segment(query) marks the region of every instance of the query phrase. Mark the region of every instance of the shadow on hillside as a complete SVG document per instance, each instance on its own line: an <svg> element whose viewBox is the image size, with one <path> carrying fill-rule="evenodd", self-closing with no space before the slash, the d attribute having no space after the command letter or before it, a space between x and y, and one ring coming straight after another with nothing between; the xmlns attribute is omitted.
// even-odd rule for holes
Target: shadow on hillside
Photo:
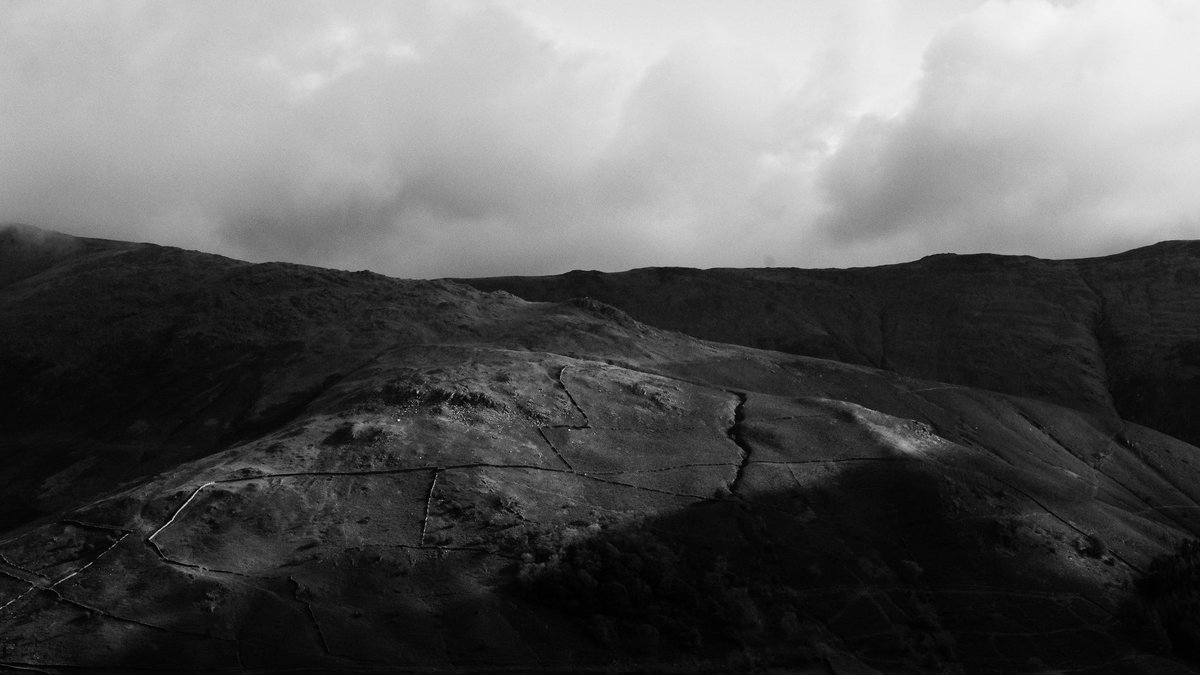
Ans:
<svg viewBox="0 0 1200 675"><path fill-rule="evenodd" d="M945 478L923 463L902 461L861 463L819 487L700 503L673 514L571 540L546 541L526 554L518 572L517 594L571 617L578 628L615 652L660 656L690 654L718 664L734 658L764 666L792 666L832 657L852 657L884 672L1027 672L1061 668L1106 671L1138 650L1120 634L1114 612L1124 595L1093 579L1063 575L1047 564L1047 543L997 518L958 518ZM1140 654L1157 669L1180 667L1175 662Z"/></svg>
<svg viewBox="0 0 1200 675"><path fill-rule="evenodd" d="M383 541L246 578L160 567L139 579L153 630L130 630L118 652L86 657L86 665L150 668L240 668L277 672L307 668L364 672L416 667L652 670L741 672L777 668L838 672L833 663L865 664L884 672L1032 672L1063 668L1079 672L1150 672L1189 672L1174 661L1142 653L1120 634L1112 611L1121 600L1094 579L1063 576L1047 564L1046 543L1005 525L1004 520L960 516L947 478L928 463L900 460L859 463L809 487L707 501L631 525L550 528L527 523L520 537L509 531L481 550L398 550ZM68 624L81 635L101 633L104 616L82 611ZM105 582L95 577L87 585L62 589L75 598Z"/></svg>

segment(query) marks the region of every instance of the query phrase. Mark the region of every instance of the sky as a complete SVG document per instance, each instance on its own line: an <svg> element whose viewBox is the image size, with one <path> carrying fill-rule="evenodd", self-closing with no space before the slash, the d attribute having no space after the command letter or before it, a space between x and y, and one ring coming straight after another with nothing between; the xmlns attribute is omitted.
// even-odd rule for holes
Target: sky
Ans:
<svg viewBox="0 0 1200 675"><path fill-rule="evenodd" d="M0 219L79 235L181 246L253 261L278 260L414 278L552 274L578 269L613 271L650 266L723 267L846 267L902 262L935 253L989 252L1059 258L1104 255L1166 239L1200 238L1200 4L1191 0L328 0L5 0L0 3Z"/></svg>

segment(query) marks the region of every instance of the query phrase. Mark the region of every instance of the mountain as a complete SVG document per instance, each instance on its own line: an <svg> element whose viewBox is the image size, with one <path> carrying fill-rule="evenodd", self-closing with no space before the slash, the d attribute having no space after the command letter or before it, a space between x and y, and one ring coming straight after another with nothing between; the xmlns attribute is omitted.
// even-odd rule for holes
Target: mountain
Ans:
<svg viewBox="0 0 1200 675"><path fill-rule="evenodd" d="M1060 261L997 255L936 255L908 264L846 270L653 268L614 274L579 271L552 277L470 279L460 280L483 290L506 290L528 300L555 301L584 296L618 307L639 321L705 339L871 366L904 374L1049 401L1105 417L1129 419L1197 445L1200 439L1200 320L1200 241L1171 241L1103 258Z"/></svg>
<svg viewBox="0 0 1200 675"><path fill-rule="evenodd" d="M1121 416L1113 363L1081 361L1084 355L1160 354L1182 340L1189 319L1139 301L1138 288L1163 303L1161 268L1139 253L1070 264L1089 271L1095 291L1043 281L1044 294L1024 290L1030 268L1051 276L1059 263L998 258L925 260L914 266L981 275L955 307L971 307L971 288L988 288L1013 328L994 344L1023 376L1002 373L994 354L967 353L985 341L955 320L936 326L903 316L951 299L954 281L923 277L937 298L891 306L885 322L869 322L867 291L835 312L840 281L899 269L828 271L642 271L612 276L572 275L640 294L626 312L592 298L539 302L451 281L413 281L278 263L254 264L188 251L10 228L0 231L0 450L0 667L13 671L482 672L1194 672L1193 635L1161 592L1180 542L1200 535L1197 447ZM648 306L680 321L704 302L712 301L695 322L730 339L722 343L648 325L635 317ZM793 352L820 344L828 359L732 344L733 337L785 339L801 315L813 331L795 333ZM742 307L733 289L770 288L779 323L751 319L768 294L747 295ZM1018 339L1058 331L1060 350L1045 355ZM909 363L982 382L903 374ZM1170 391L1150 367L1122 374ZM828 304L802 300L806 287L832 294Z"/></svg>

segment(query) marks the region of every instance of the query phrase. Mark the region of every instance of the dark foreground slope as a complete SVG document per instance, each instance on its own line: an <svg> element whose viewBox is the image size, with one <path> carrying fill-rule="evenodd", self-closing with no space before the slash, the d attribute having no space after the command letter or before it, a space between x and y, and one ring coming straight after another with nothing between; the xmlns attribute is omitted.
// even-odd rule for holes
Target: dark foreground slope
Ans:
<svg viewBox="0 0 1200 675"><path fill-rule="evenodd" d="M612 274L573 272L559 276L462 280L484 290L506 290L529 300L554 301L587 296L615 306L643 322L707 339L873 366L905 374L1036 398L1094 413L1132 420L1196 444L1200 438L1200 320L1200 242L1177 241L1160 244L1105 258L1059 261L997 255L940 255L901 265L845 270L760 269L755 270L655 268Z"/></svg>
<svg viewBox="0 0 1200 675"><path fill-rule="evenodd" d="M864 672L1191 672L1160 627L1135 640L1117 619L1151 559L1200 532L1200 476L1194 447L1138 425L1045 403L830 361L705 342L645 326L597 302L534 303L444 282L416 282L287 265L255 265L173 249L92 241L0 287L4 395L0 461L6 523L0 542L0 668L53 672L201 671L299 672L493 671Z"/></svg>

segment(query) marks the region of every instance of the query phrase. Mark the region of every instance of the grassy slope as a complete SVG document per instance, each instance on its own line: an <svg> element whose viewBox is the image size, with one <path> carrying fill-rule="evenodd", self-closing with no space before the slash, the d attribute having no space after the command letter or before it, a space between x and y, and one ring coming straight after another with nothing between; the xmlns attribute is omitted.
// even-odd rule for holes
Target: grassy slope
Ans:
<svg viewBox="0 0 1200 675"><path fill-rule="evenodd" d="M0 538L0 661L44 668L320 668L388 671L398 667L587 669L591 667L744 670L754 662L826 671L857 662L886 671L961 669L977 672L1063 667L1183 668L1124 640L1113 619L1134 575L1181 537L1197 535L1200 492L1193 447L1142 427L1045 403L833 362L705 342L645 326L597 303L538 304L439 282L412 282L283 265L253 265L155 247L78 257L1 290L9 362L35 363L6 409L19 411L4 440L3 473L39 511Z"/></svg>
<svg viewBox="0 0 1200 675"><path fill-rule="evenodd" d="M573 272L560 276L463 280L481 290L506 290L527 299L557 301L584 295L612 305L649 324L712 340L869 365L909 375L1042 399L1095 414L1129 419L1194 443L1200 441L1200 420L1192 413L1200 403L1200 360L1196 338L1200 333L1200 242L1167 242L1105 258L1065 261L994 255L933 256L907 264L847 270L758 269L752 270L655 268L612 274Z"/></svg>

